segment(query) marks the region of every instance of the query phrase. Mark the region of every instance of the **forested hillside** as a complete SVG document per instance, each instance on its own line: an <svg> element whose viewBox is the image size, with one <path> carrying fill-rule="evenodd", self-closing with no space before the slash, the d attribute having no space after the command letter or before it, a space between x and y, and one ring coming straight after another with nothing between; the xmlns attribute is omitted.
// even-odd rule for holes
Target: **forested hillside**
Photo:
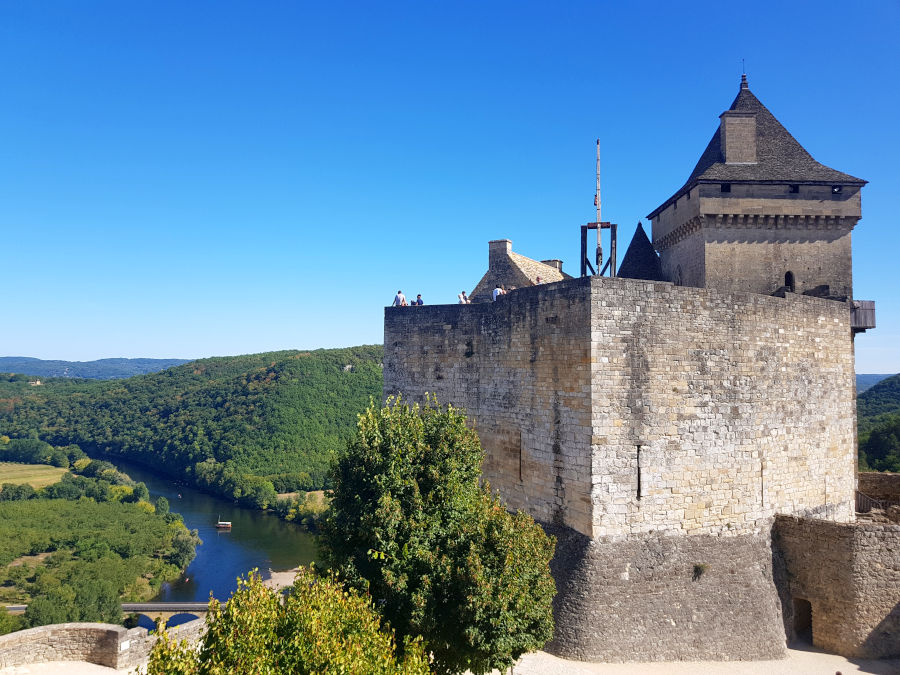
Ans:
<svg viewBox="0 0 900 675"><path fill-rule="evenodd" d="M0 376L0 434L19 439L33 434L57 447L75 443L91 455L123 456L214 492L260 507L271 505L275 492L322 488L332 452L340 449L355 427L356 415L363 411L371 398L380 399L382 390L381 345L307 352L289 351L199 360L157 373L112 381L48 379L38 388L16 376Z"/></svg>
<svg viewBox="0 0 900 675"><path fill-rule="evenodd" d="M900 471L900 375L895 375L878 383L858 396L857 401L860 463L862 467L885 471Z"/></svg>
<svg viewBox="0 0 900 675"><path fill-rule="evenodd" d="M187 359L117 358L109 358L84 362L74 361L48 360L26 357L0 357L0 373L15 373L43 377L59 377L101 379L127 378L137 375L157 372L170 367L187 363Z"/></svg>

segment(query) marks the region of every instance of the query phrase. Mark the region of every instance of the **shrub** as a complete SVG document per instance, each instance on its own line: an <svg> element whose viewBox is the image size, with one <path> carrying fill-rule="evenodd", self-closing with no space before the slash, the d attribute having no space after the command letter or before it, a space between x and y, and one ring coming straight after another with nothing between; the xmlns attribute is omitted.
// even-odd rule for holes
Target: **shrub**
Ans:
<svg viewBox="0 0 900 675"><path fill-rule="evenodd" d="M264 586L259 575L253 570L246 579L238 579L238 588L224 606L212 599L206 620L207 628L198 651L184 643L175 643L163 632L151 654L147 669L148 675L185 675L202 673L206 675L349 673L380 675L394 674L423 675L429 672L426 658L419 643L407 641L402 658L397 656L393 636L381 628L379 618L365 597L346 591L331 577L322 577L307 569L301 569L290 594L283 604L278 593Z"/></svg>

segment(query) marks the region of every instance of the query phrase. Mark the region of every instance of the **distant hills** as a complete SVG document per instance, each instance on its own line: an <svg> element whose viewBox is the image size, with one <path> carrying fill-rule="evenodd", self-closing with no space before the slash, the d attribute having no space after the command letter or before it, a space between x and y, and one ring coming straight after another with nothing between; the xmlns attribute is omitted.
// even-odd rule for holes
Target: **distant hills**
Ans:
<svg viewBox="0 0 900 675"><path fill-rule="evenodd" d="M857 403L860 462L861 466L884 471L900 471L900 374L884 379L857 396Z"/></svg>
<svg viewBox="0 0 900 675"><path fill-rule="evenodd" d="M0 358L0 373L15 373L43 377L102 379L116 379L157 372L190 361L185 359L109 358L82 362L76 361L46 360L34 358L9 356Z"/></svg>
<svg viewBox="0 0 900 675"><path fill-rule="evenodd" d="M857 396L883 380L892 376L892 374L856 374Z"/></svg>
<svg viewBox="0 0 900 675"><path fill-rule="evenodd" d="M274 498L274 492L323 488L332 453L341 450L355 429L356 417L371 400L381 402L383 347L375 345L301 352L287 351L197 360L154 373L114 380L42 378L42 386L33 386L20 375L0 375L0 434L16 438L34 434L54 445L78 444L88 455L126 458L221 495L258 505Z"/></svg>

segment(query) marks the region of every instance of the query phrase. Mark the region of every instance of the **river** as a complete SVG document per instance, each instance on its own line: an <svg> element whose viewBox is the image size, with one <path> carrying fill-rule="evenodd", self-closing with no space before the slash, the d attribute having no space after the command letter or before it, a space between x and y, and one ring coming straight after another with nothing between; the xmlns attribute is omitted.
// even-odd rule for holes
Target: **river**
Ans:
<svg viewBox="0 0 900 675"><path fill-rule="evenodd" d="M217 599L226 600L235 589L237 577L256 567L265 575L270 571L284 571L300 565L307 565L317 559L316 538L296 525L282 521L273 514L239 507L232 503L193 489L175 484L138 465L116 460L118 467L135 480L146 484L153 500L162 495L169 501L170 511L181 514L187 527L198 531L204 544L197 547L196 556L180 580L164 584L155 601L208 601L211 592ZM232 530L217 530L215 526L218 519L232 522ZM181 623L175 618L169 625ZM153 624L146 620L147 628Z"/></svg>

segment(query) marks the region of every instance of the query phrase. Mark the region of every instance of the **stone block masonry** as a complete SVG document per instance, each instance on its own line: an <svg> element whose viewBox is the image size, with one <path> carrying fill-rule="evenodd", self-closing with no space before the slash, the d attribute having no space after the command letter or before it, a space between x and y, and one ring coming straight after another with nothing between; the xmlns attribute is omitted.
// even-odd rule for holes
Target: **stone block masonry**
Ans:
<svg viewBox="0 0 900 675"><path fill-rule="evenodd" d="M810 518L778 517L773 537L778 564L784 568L786 583L784 602L785 623L790 633L798 618L794 614L798 600L809 603L813 644L823 649L856 658L882 658L900 656L900 526L865 523L845 524Z"/></svg>
<svg viewBox="0 0 900 675"><path fill-rule="evenodd" d="M848 304L800 296L781 298L674 286L666 283L592 277L519 290L489 304L386 309L385 322L385 395L401 393L410 401L420 401L430 391L442 402L468 409L486 450L485 476L512 508L523 509L542 522L562 524L590 537L669 531L696 534L760 533L775 514L815 514L842 522L853 519L855 450L853 384L853 348Z"/></svg>
<svg viewBox="0 0 900 675"><path fill-rule="evenodd" d="M118 669L135 667L145 663L153 646L158 638L143 628L127 629L120 625L97 623L65 623L32 628L0 636L0 668L37 663L61 661L83 661ZM198 642L205 629L205 619L198 619L167 630L170 637L176 641L186 640L190 643Z"/></svg>
<svg viewBox="0 0 900 675"><path fill-rule="evenodd" d="M559 593L556 603L557 633L548 648L564 656L589 660L774 658L784 654L785 636L768 535L776 514L800 515L840 522L852 522L855 485L855 421L853 347L848 304L803 296L773 297L634 280L591 277L520 289L489 304L387 308L385 315L384 395L399 394L416 403L432 392L442 402L465 408L479 433L486 456L483 474L511 508L525 510L559 537L553 567Z"/></svg>

